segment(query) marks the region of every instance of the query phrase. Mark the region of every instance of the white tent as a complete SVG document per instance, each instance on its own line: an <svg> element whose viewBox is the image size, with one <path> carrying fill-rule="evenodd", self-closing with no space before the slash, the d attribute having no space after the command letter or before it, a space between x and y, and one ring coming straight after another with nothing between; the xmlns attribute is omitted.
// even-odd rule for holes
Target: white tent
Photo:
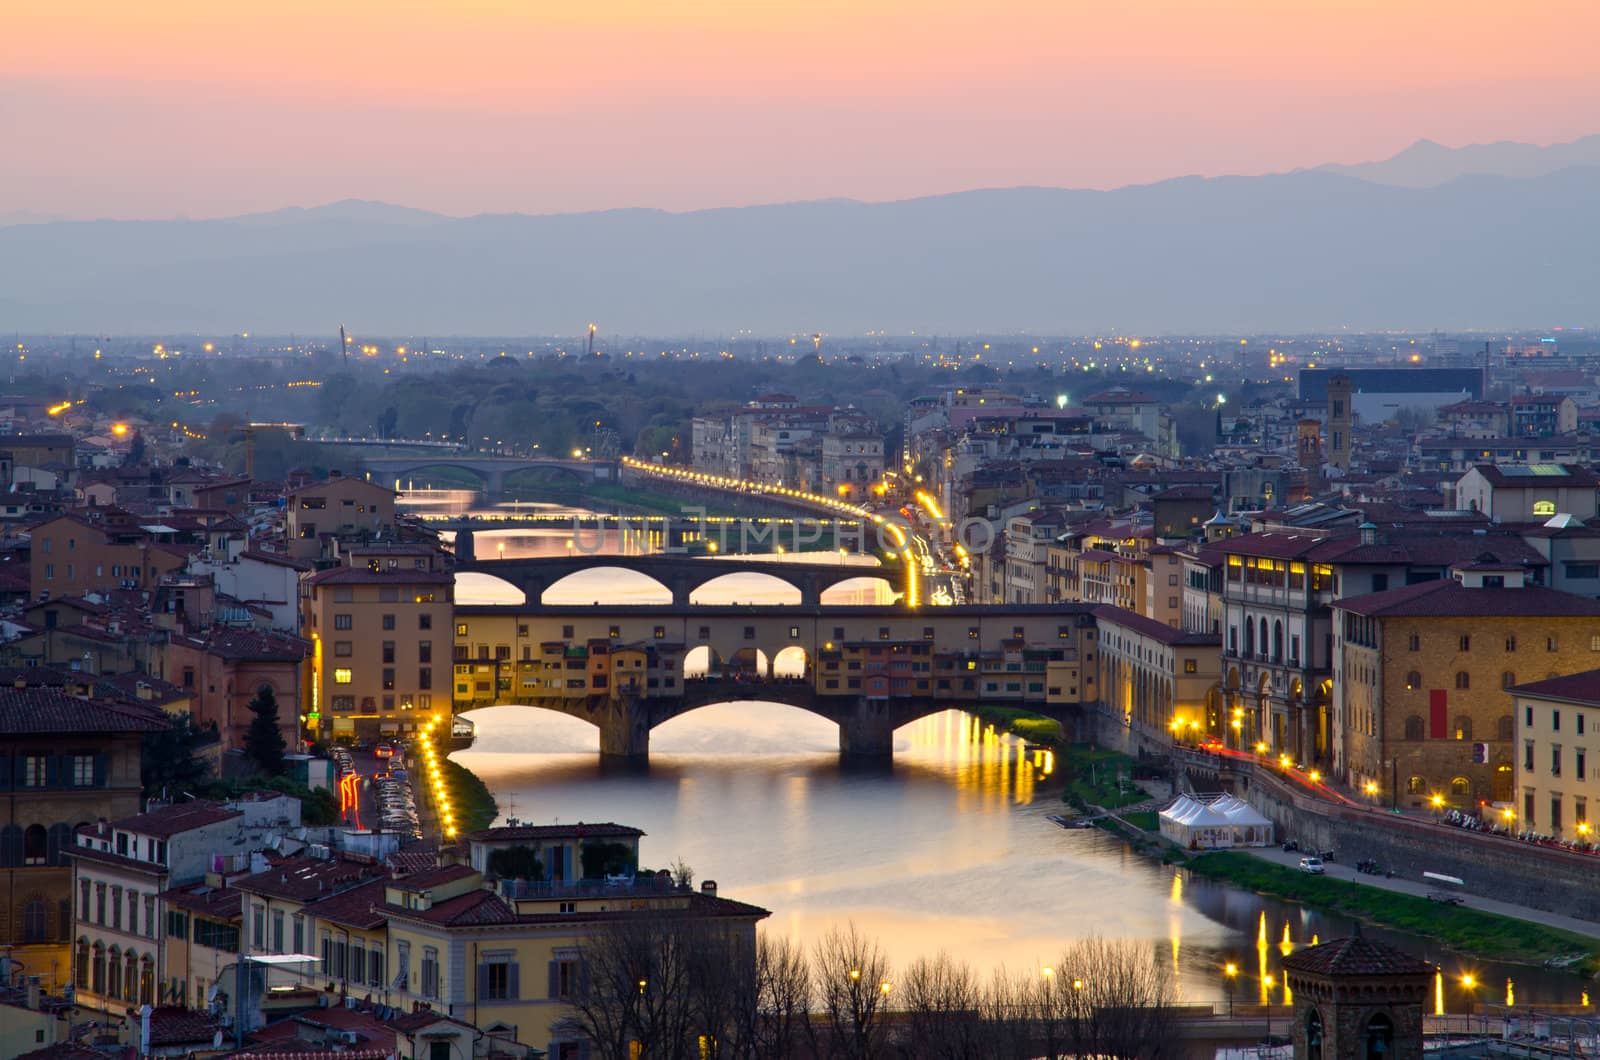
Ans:
<svg viewBox="0 0 1600 1060"><path fill-rule="evenodd" d="M1211 849L1232 846L1234 831L1227 817L1203 802L1186 795L1182 795L1158 815L1161 835L1183 847Z"/></svg>
<svg viewBox="0 0 1600 1060"><path fill-rule="evenodd" d="M1265 846L1272 843L1274 826L1272 822L1244 800L1227 793L1211 803L1209 808L1224 815L1233 829L1233 846Z"/></svg>

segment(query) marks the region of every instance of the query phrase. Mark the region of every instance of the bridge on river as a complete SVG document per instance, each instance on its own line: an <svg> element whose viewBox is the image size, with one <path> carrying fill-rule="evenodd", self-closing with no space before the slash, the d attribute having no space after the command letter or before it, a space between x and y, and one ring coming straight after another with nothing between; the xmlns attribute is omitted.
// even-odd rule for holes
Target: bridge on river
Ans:
<svg viewBox="0 0 1600 1060"><path fill-rule="evenodd" d="M594 460L556 457L500 457L458 452L420 452L414 454L387 456L370 456L363 459L363 465L376 482L399 481L424 470L443 469L463 471L478 477L483 483L485 492L492 495L505 493L506 476L523 471L544 471L568 479L575 484L618 481L620 464L613 460Z"/></svg>
<svg viewBox="0 0 1600 1060"><path fill-rule="evenodd" d="M672 604L687 608L695 591L730 574L758 573L778 579L799 591L801 606L820 606L822 594L832 586L865 578L881 580L897 591L921 591L908 589L908 579L922 577L915 565L892 567L842 563L836 553L834 562L784 561L770 553L698 558L686 555L656 554L629 556L598 555L580 551L574 546L574 555L515 559L479 559L472 555L475 544L465 546L458 535L457 573L470 572L492 575L521 590L530 606L541 603L544 592L565 578L595 569L625 570L646 575L671 594Z"/></svg>
<svg viewBox="0 0 1600 1060"><path fill-rule="evenodd" d="M514 704L545 708L583 719L599 728L603 757L647 758L652 728L711 702L778 701L804 709L839 724L841 753L861 757L890 757L895 729L931 713L980 703L1013 705L1058 713L1095 698L1095 620L1090 605L977 605L942 607L777 605L709 606L676 604L655 606L457 606L453 645L455 710Z"/></svg>

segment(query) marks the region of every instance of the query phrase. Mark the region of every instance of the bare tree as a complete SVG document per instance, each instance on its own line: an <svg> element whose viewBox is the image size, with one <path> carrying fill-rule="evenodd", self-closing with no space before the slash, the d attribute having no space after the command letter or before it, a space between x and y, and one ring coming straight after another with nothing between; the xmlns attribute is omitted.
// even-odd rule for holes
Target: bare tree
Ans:
<svg viewBox="0 0 1600 1060"><path fill-rule="evenodd" d="M588 1037L598 1060L626 1060L638 1054L657 1060L711 1060L736 1055L740 984L753 979L753 947L748 930L662 911L659 915L636 915L618 919L590 937L583 946L580 990L569 1000L573 1013L565 1026Z"/></svg>
<svg viewBox="0 0 1600 1060"><path fill-rule="evenodd" d="M1072 1053L1128 1060L1147 1060L1172 1055L1170 1042L1173 1021L1174 985L1172 972L1153 943L1134 940L1110 940L1092 936L1072 943L1057 963L1052 990L1065 1001L1053 1007L1062 1019Z"/></svg>
<svg viewBox="0 0 1600 1060"><path fill-rule="evenodd" d="M920 958L905 971L896 987L896 1010L905 1014L899 1044L905 1056L935 1060L970 1060L994 1055L982 1026L983 991L971 967L941 952L934 959Z"/></svg>
<svg viewBox="0 0 1600 1060"><path fill-rule="evenodd" d="M753 977L742 985L737 1011L739 1020L736 1055L747 1060L786 1060L799 1055L801 1045L808 1040L813 994L810 971L804 951L788 940L764 934L757 939Z"/></svg>
<svg viewBox="0 0 1600 1060"><path fill-rule="evenodd" d="M842 929L835 929L817 943L814 951L812 971L820 1018L825 1021L818 1036L827 1042L829 1056L859 1060L881 1056L884 1045L882 1018L892 988L889 960L875 941L859 933L853 923Z"/></svg>

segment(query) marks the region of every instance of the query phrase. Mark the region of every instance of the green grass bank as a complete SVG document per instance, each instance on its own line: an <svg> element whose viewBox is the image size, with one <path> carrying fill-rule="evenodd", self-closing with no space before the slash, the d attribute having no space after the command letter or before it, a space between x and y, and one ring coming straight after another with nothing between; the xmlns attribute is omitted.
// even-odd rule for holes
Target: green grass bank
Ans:
<svg viewBox="0 0 1600 1060"><path fill-rule="evenodd" d="M1526 965L1559 962L1586 977L1600 971L1600 941L1539 924L1457 906L1444 905L1422 898L1325 876L1314 876L1240 852L1219 851L1188 858L1183 865L1196 875L1436 941L1465 954Z"/></svg>

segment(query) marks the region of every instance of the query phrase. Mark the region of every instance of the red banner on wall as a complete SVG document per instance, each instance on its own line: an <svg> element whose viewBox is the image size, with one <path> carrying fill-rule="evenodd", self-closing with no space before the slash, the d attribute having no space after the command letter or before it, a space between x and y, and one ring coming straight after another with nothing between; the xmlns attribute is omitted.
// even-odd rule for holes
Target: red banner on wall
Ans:
<svg viewBox="0 0 1600 1060"><path fill-rule="evenodd" d="M1429 702L1430 719L1429 724L1429 737L1433 739L1448 739L1447 698L1447 692L1443 690L1431 690Z"/></svg>

